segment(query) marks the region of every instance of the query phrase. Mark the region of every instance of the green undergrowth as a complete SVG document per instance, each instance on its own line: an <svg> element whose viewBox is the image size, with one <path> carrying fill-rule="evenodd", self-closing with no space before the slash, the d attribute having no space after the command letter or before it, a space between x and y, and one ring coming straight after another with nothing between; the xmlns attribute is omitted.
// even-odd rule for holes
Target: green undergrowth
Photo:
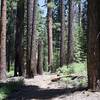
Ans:
<svg viewBox="0 0 100 100"><path fill-rule="evenodd" d="M7 76L9 77L13 77L14 75L14 66L13 64L10 68L10 70L11 71L7 72Z"/></svg>
<svg viewBox="0 0 100 100"><path fill-rule="evenodd" d="M58 73L56 74L63 75L67 75L74 74L83 75L87 75L86 72L87 70L86 65L87 67L86 63L73 63L67 66L65 65L62 67L58 68L56 72Z"/></svg>
<svg viewBox="0 0 100 100"><path fill-rule="evenodd" d="M62 81L66 82L67 84L73 86L73 87L76 86L74 87L78 86L82 87L87 85L87 70L86 65L87 67L86 63L73 63L67 66L65 65L62 67L57 69L57 74L62 77L61 80ZM75 78L73 77L76 76Z"/></svg>

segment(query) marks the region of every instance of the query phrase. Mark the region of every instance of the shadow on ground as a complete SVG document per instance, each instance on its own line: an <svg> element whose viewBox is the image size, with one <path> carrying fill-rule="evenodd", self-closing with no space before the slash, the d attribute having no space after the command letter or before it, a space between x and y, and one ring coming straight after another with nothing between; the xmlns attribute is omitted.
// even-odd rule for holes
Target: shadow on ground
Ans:
<svg viewBox="0 0 100 100"><path fill-rule="evenodd" d="M17 88L15 92L8 96L5 100L26 100L37 99L41 100L39 99L44 100L50 100L55 97L58 97L64 95L69 95L74 92L77 91L81 91L87 89L85 88L80 88L74 89L76 88L71 89L67 88L61 89L44 89L37 87L39 86L35 86L31 85L33 86L22 86L22 87L18 89Z"/></svg>

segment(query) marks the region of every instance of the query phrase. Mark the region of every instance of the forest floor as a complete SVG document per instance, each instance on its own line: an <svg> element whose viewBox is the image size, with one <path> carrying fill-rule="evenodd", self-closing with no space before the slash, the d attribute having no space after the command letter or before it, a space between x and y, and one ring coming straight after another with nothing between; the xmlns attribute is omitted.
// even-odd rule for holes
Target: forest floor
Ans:
<svg viewBox="0 0 100 100"><path fill-rule="evenodd" d="M85 90L87 89L81 88L67 87L67 85L63 82L58 80L58 81L51 82L53 81L50 81L58 76L55 74L52 75L44 75L40 76L40 75L34 77L34 79L24 79L24 83L25 85L21 87L20 87L15 91L8 96L9 97L4 100L100 100L100 93L98 92L92 92Z"/></svg>

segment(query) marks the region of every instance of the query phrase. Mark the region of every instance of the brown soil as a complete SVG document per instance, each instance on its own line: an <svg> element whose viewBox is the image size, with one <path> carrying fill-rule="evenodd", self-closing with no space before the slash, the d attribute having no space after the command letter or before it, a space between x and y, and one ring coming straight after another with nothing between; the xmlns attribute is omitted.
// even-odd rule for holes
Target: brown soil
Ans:
<svg viewBox="0 0 100 100"><path fill-rule="evenodd" d="M40 75L36 76L35 75L34 79L24 79L25 85L18 89L7 98L6 100L100 100L100 93L98 92L91 92L85 90L87 89L81 88L68 88L66 84L63 82L59 81L53 82L51 81L52 79L57 77L57 75L45 75L39 76Z"/></svg>

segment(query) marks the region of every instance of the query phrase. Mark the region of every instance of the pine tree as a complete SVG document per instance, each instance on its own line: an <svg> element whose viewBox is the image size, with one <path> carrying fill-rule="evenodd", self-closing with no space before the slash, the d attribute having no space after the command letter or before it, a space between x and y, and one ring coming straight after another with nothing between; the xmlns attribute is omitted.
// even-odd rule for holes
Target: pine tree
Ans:
<svg viewBox="0 0 100 100"><path fill-rule="evenodd" d="M31 54L31 75L32 77L37 74L37 64L36 53L37 49L36 38L37 38L36 33L36 16L37 18L36 14L37 2L37 0L34 0L33 7L33 16L32 20L33 18L32 23L32 31L31 44L31 50L30 48L31 52L30 50Z"/></svg>
<svg viewBox="0 0 100 100"><path fill-rule="evenodd" d="M53 61L53 43L52 30L52 22L53 24L52 19L52 0L47 0L48 9L47 12L47 26L48 40L48 64L51 68L52 67Z"/></svg>
<svg viewBox="0 0 100 100"><path fill-rule="evenodd" d="M37 1L35 0L28 0L27 5L27 63L26 67L28 67L26 69L27 73L26 73L28 78L29 76L30 78L37 74L37 68L36 70L37 65L36 54L36 11Z"/></svg>
<svg viewBox="0 0 100 100"><path fill-rule="evenodd" d="M27 0L27 49L26 60L27 58L26 63L27 61L26 68L26 76L28 77L32 76L30 75L31 71L31 57L30 59L31 55L30 51L31 47L31 42L32 30L32 26L33 12L33 4L34 0Z"/></svg>
<svg viewBox="0 0 100 100"><path fill-rule="evenodd" d="M0 38L1 42L0 40L0 59L1 57L0 62L0 80L2 80L6 79L7 75L6 77L6 25L7 21L6 16L6 0L2 0L1 4L2 2L1 6L2 10L1 8L1 25Z"/></svg>
<svg viewBox="0 0 100 100"><path fill-rule="evenodd" d="M88 59L87 65L88 71L88 87L93 90L96 90L98 88L100 91L100 43L99 45L100 41L100 22L99 17L100 19L100 12L99 14L100 10L100 0L94 0L96 1L92 0L88 0L88 19L89 25L88 29L89 27L88 33L89 31L88 36L88 55L87 53Z"/></svg>
<svg viewBox="0 0 100 100"><path fill-rule="evenodd" d="M43 73L43 42L44 41L40 40L38 42L38 57L37 70L38 74L42 75Z"/></svg>
<svg viewBox="0 0 100 100"><path fill-rule="evenodd" d="M15 44L15 72L14 70L15 74L13 75L17 76L17 72L19 76L22 76L23 72L23 67L24 69L23 65L24 66L23 62L24 64L23 59L24 59L23 56L23 42L24 28L24 0L20 0L19 2L18 0L17 7L17 12L16 23L17 21L16 25L16 29Z"/></svg>
<svg viewBox="0 0 100 100"><path fill-rule="evenodd" d="M68 15L68 37L67 50L67 64L69 64L73 62L73 0L69 0L68 2L69 6L68 4L69 9L68 7L69 10Z"/></svg>
<svg viewBox="0 0 100 100"><path fill-rule="evenodd" d="M64 14L65 10L64 7L65 9L64 4L64 0L60 0L61 6L61 41L60 54L60 66L63 66L65 63L65 57L66 59L65 54L65 49L64 45L65 39L65 12Z"/></svg>

